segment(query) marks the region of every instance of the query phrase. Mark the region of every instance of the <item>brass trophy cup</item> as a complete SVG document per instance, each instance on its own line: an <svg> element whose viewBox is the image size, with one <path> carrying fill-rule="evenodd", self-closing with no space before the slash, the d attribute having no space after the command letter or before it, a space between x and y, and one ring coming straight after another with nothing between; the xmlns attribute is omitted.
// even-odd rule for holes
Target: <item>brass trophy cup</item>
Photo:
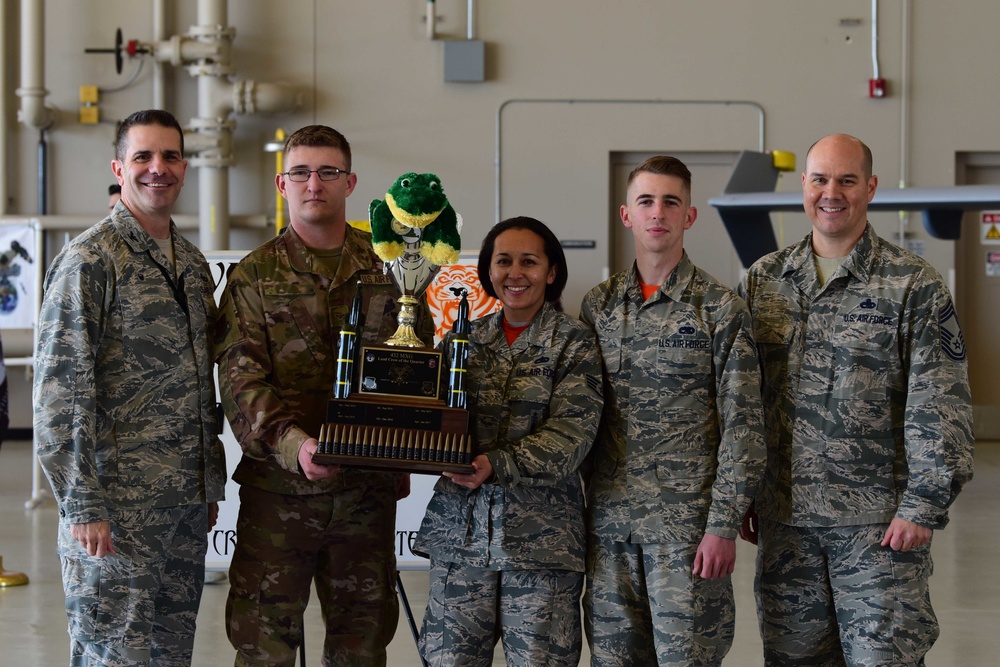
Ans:
<svg viewBox="0 0 1000 667"><path fill-rule="evenodd" d="M447 376L442 378L442 353L424 344L415 333L414 327L419 300L434 279L440 267L429 262L419 252L420 229L406 230L404 254L398 259L385 263L385 270L400 294L397 331L384 344L355 348L361 313L360 282L351 309L340 332L334 396L328 403L326 422L321 430L318 449L312 460L316 463L439 475L443 471L471 473L471 438L466 407L464 376L468 353L468 302L464 294L453 329L452 363ZM447 381L446 401L439 398L441 381Z"/></svg>

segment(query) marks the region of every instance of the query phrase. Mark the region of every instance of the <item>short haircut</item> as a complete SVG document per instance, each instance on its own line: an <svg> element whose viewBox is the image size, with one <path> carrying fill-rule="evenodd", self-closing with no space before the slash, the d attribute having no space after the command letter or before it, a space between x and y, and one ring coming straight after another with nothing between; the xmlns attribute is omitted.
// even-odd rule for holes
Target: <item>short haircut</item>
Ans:
<svg viewBox="0 0 1000 667"><path fill-rule="evenodd" d="M121 185L116 183L109 186L108 193L109 197L117 194L120 195L122 190Z"/></svg>
<svg viewBox="0 0 1000 667"><path fill-rule="evenodd" d="M627 182L627 187L631 186L636 177L643 172L676 177L682 181L689 195L691 191L691 172L681 160L671 156L661 155L648 158L630 172Z"/></svg>
<svg viewBox="0 0 1000 667"><path fill-rule="evenodd" d="M550 265L557 267L554 282L545 286L545 300L553 303L559 300L568 280L568 271L563 249L557 237L545 224L535 218L520 216L507 219L494 225L483 240L478 260L478 273L480 282L485 292L493 298L499 298L493 287L489 277L492 257L497 237L502 233L511 229L524 229L536 233L543 241L544 251Z"/></svg>
<svg viewBox="0 0 1000 667"><path fill-rule="evenodd" d="M158 109L149 109L135 112L126 118L118 127L115 144L115 155L117 160L124 162L128 149L127 134L132 127L137 126L158 125L163 127L175 129L179 133L181 154L184 154L184 142L183 129L173 115L166 111Z"/></svg>
<svg viewBox="0 0 1000 667"><path fill-rule="evenodd" d="M806 163L808 163L809 156L816 145L821 141L830 137L839 136L846 138L858 144L862 150L863 156L863 160L862 167L864 176L866 180L871 178L873 174L873 154L869 147L861 140L851 135L842 134L840 135L828 135L819 139L812 144L807 151L806 156Z"/></svg>
<svg viewBox="0 0 1000 667"><path fill-rule="evenodd" d="M334 129L324 125L309 125L298 130L287 137L284 146L284 152L286 156L293 148L301 146L312 147L330 147L340 150L343 154L346 161L345 167L348 172L352 172L352 157L350 145L344 135Z"/></svg>

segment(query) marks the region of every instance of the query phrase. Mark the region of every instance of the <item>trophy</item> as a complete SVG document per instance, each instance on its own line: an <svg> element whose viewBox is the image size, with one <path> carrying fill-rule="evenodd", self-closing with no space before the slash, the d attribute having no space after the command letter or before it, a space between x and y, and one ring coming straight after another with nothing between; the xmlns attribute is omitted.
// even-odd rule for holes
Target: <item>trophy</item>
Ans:
<svg viewBox="0 0 1000 667"><path fill-rule="evenodd" d="M448 203L436 175L408 173L398 178L383 200L373 200L370 209L373 246L399 296L396 332L381 344L358 347L357 338L364 316L359 281L352 306L340 330L335 380L314 463L432 474L447 472L473 473L464 373L468 355L469 310L467 296L463 293L451 346L451 367L446 376L442 371L442 353L426 345L415 333L416 312L421 298L443 264L453 263L458 258L460 219ZM442 381L447 382L444 399L440 398Z"/></svg>

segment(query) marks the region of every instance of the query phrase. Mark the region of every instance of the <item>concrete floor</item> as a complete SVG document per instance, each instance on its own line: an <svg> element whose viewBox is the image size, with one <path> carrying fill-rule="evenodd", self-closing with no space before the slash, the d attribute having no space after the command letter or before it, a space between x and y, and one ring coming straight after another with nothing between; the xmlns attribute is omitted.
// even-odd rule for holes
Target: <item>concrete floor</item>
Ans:
<svg viewBox="0 0 1000 667"><path fill-rule="evenodd" d="M936 566L931 583L933 600L943 634L928 656L928 664L943 667L1000 664L1000 579L997 575L1000 555L1000 443L979 443L976 454L976 475L952 509L950 526L935 536L933 552ZM24 587L0 588L0 666L60 666L68 663L68 646L59 563L54 549L58 517L51 497L35 509L25 510L25 503L31 496L31 443L7 442L0 451L0 553L6 570L25 572L31 581ZM725 667L755 667L763 665L752 600L754 547L740 542L734 582L738 611L735 643L724 663ZM215 667L232 664L234 652L226 639L223 623L228 583L206 585L200 612L194 665ZM420 665L411 635L403 616L389 651L390 666ZM401 576L419 628L428 588L426 571L408 571ZM307 665L320 665L321 634L317 603L308 608L306 629ZM501 649L497 650L494 665L504 665ZM584 648L583 665L590 660Z"/></svg>

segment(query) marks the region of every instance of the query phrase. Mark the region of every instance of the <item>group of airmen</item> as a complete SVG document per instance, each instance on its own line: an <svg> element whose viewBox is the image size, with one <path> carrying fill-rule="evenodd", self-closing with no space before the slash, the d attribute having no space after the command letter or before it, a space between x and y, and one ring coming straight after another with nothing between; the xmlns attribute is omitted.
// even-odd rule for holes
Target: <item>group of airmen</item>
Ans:
<svg viewBox="0 0 1000 667"><path fill-rule="evenodd" d="M802 177L804 207L813 229L801 242L757 260L734 292L694 265L682 242L697 217L688 167L669 155L650 158L632 171L620 216L634 238L636 262L586 294L577 320L557 311L568 274L557 238L532 217L504 220L486 236L480 256L480 281L503 305L502 312L473 324L469 389L477 456L470 472L440 479L414 547L431 558L430 597L419 648L425 665L491 665L494 645L502 641L508 665L577 665L586 640L594 666L721 665L734 640L735 609L732 580L738 536L757 545L756 601L765 665L920 665L939 633L928 593L932 533L947 524L949 507L972 474L972 416L964 342L947 286L929 263L878 238L866 216L877 186L869 147L849 135L829 135L809 147ZM63 248L46 272L33 397L37 455L59 503L59 538L73 666L191 665L208 532L215 523L226 479L214 382L216 363L222 408L244 453L234 473L241 499L225 620L237 667L292 666L302 639L303 614L314 585L325 626L323 665L383 665L398 619L394 542L395 502L409 493L409 476L313 463L335 371L337 334L364 274L362 344L382 342L396 328L396 296L366 233L346 224L346 200L358 184L347 139L331 127L310 124L289 136L276 186L288 204L289 226L237 264L217 307L207 263L169 217L186 175L182 128L169 112L146 109L120 125L112 168L122 192L107 217Z"/></svg>

